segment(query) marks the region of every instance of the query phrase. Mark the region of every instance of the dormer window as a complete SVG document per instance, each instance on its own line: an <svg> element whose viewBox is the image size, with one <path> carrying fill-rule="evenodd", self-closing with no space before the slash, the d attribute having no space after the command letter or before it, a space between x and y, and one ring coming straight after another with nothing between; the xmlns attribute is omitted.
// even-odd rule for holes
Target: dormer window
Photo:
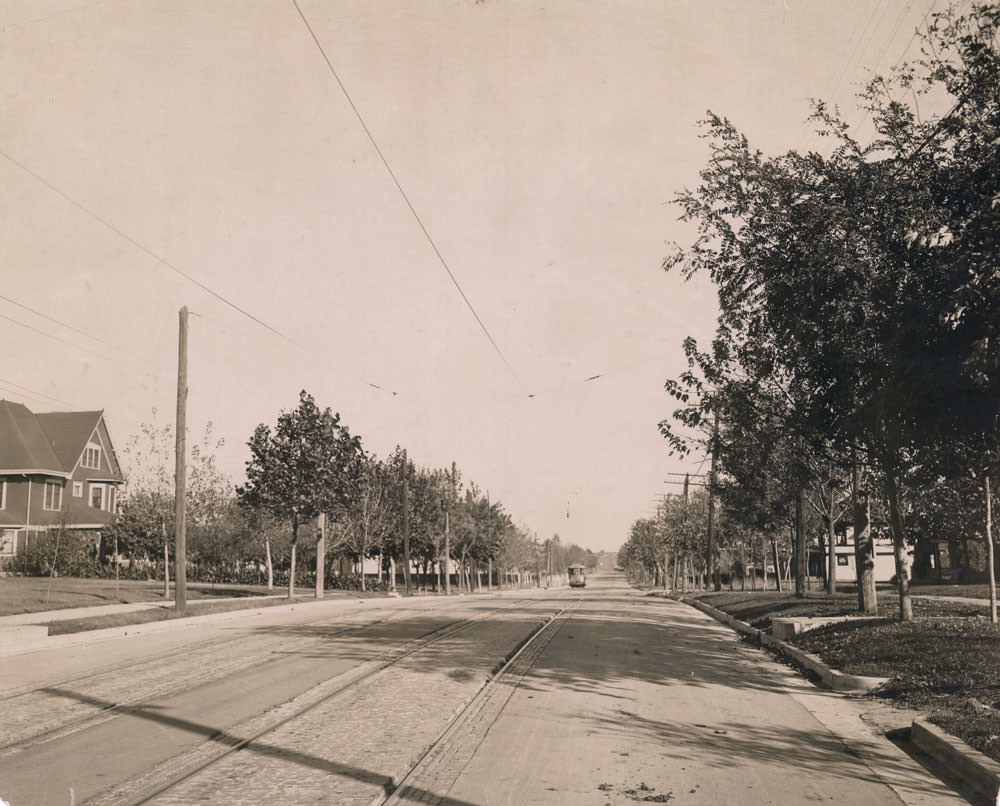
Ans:
<svg viewBox="0 0 1000 806"><path fill-rule="evenodd" d="M99 469L101 465L101 451L100 447L90 442L87 446L84 452L82 462L82 467L90 469Z"/></svg>

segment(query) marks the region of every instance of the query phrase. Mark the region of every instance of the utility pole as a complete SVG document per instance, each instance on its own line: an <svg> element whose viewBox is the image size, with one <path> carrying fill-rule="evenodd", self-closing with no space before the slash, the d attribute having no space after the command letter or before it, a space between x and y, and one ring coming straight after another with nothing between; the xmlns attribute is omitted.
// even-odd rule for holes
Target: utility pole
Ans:
<svg viewBox="0 0 1000 806"><path fill-rule="evenodd" d="M160 522L162 539L164 551L164 591L163 595L165 599L169 597L169 549L167 541L167 536L165 519L161 513Z"/></svg>
<svg viewBox="0 0 1000 806"><path fill-rule="evenodd" d="M708 516L706 550L706 575L705 582L707 591L710 581L716 591L721 590L721 581L714 563L715 555L715 490L717 462L718 418L716 414L714 422L712 439L710 448L712 457L711 461L708 491Z"/></svg>
<svg viewBox="0 0 1000 806"><path fill-rule="evenodd" d="M175 612L179 615L184 614L186 607L186 524L185 517L186 471L185 457L186 449L186 423L187 373L188 308L184 305L179 312L179 335L178 358L177 401L175 433Z"/></svg>
<svg viewBox="0 0 1000 806"><path fill-rule="evenodd" d="M403 465L402 490L402 518L403 540L403 565L406 595L411 595L410 546L408 509L408 462L405 448L402 453Z"/></svg>
<svg viewBox="0 0 1000 806"><path fill-rule="evenodd" d="M455 499L455 490L456 468L455 462L453 461L449 480L450 486L450 494L447 498L445 510L445 550L444 554L445 586L445 590L446 596L450 594L450 503Z"/></svg>
<svg viewBox="0 0 1000 806"><path fill-rule="evenodd" d="M325 513L320 513L317 518L317 526L318 530L317 537L315 585L315 599L322 599L324 595L325 544L325 533L326 517Z"/></svg>

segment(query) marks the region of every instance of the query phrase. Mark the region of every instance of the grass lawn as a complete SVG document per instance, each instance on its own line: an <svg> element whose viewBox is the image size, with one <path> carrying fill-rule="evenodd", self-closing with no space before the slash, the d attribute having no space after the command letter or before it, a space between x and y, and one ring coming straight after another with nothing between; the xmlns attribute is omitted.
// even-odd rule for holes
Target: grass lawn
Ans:
<svg viewBox="0 0 1000 806"><path fill-rule="evenodd" d="M914 596L935 595L933 599L913 598L915 620L906 624L898 621L856 621L832 624L795 636L792 643L822 658L829 666L851 674L891 678L888 686L868 696L926 713L928 720L1000 762L1000 629L989 621L986 606L946 601L939 596L978 598L988 594L985 586L915 586ZM853 592L832 597L813 590L802 600L785 593L723 592L690 594L760 629L770 629L770 617L858 615ZM898 598L893 588L879 588L879 616L899 619Z"/></svg>
<svg viewBox="0 0 1000 806"><path fill-rule="evenodd" d="M162 581L121 581L116 585L114 580L59 577L52 578L0 576L0 616L112 604L159 602L165 601ZM212 585L208 583L187 583L187 600L212 599L268 595L266 586L230 585ZM167 602L175 595L172 584Z"/></svg>
<svg viewBox="0 0 1000 806"><path fill-rule="evenodd" d="M162 581L120 581L116 587L114 580L69 578L0 577L0 616L42 612L103 605L147 603L163 604L162 607L73 619L63 619L47 622L50 636L113 627L120 627L178 618L173 607L174 587L170 588L170 598L164 599ZM289 601L285 589L275 588L268 599L249 599L269 595L265 586L195 583L187 583L187 608L183 617L246 609L254 609L314 600L313 587L296 589L302 594ZM348 596L359 598L379 595L355 591L327 590L324 595L329 598Z"/></svg>

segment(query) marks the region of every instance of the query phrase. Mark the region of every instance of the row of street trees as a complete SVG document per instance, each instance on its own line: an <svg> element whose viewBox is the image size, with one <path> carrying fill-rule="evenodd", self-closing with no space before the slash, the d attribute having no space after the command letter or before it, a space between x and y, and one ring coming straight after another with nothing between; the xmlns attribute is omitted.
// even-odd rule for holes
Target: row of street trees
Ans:
<svg viewBox="0 0 1000 806"><path fill-rule="evenodd" d="M688 370L666 387L682 406L660 426L673 451L685 453L695 444L708 447L718 466L714 486L727 525L756 534L775 534L794 524L797 593L803 594L810 511L829 542L839 522L849 518L856 538L859 608L875 613L871 523L883 520L893 540L901 617L912 619L907 553L917 527L983 536L992 587L991 503L1000 456L1000 242L1000 6L974 3L968 11L935 13L922 36L922 58L872 80L859 96L876 132L870 144L856 141L837 110L817 101L813 118L830 145L829 154L790 152L771 158L756 150L728 119L710 114L704 126L711 153L698 187L678 194L683 219L698 225L697 239L665 260L665 269L709 274L718 289L720 313L716 337L707 351L687 339ZM836 591L836 567L831 550L827 585Z"/></svg>
<svg viewBox="0 0 1000 806"><path fill-rule="evenodd" d="M574 545L564 546L557 536L544 542L516 524L500 502L491 500L475 483L465 483L457 466L439 469L417 467L400 446L383 459L368 451L335 412L318 406L312 396L302 391L296 408L281 412L274 427L261 423L251 436L245 483L236 487L216 468L211 427L192 449L187 492L188 550L192 578L225 581L254 581L263 571L271 588L276 567L286 576L290 596L298 582L319 578L364 589L370 584L362 570L365 558L378 558L377 586L392 586L399 566L409 587L411 570L420 569L424 584L430 579L437 589L449 589L453 577L461 589L471 590L493 584L542 584L553 568L563 572L570 561L596 565L596 556ZM120 514L103 541L109 552L130 558L140 573L154 570L167 580L173 533L172 429L145 426L122 451L129 476ZM345 558L353 573L336 576Z"/></svg>

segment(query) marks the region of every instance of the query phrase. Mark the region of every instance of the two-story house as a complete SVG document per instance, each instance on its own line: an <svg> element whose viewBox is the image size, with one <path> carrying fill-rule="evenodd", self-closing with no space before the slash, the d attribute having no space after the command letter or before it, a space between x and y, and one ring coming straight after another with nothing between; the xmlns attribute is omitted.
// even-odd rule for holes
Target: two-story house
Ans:
<svg viewBox="0 0 1000 806"><path fill-rule="evenodd" d="M123 479L102 411L34 413L21 404L0 399L0 558L18 553L36 533L54 528L98 531L112 522L117 506L117 490Z"/></svg>

